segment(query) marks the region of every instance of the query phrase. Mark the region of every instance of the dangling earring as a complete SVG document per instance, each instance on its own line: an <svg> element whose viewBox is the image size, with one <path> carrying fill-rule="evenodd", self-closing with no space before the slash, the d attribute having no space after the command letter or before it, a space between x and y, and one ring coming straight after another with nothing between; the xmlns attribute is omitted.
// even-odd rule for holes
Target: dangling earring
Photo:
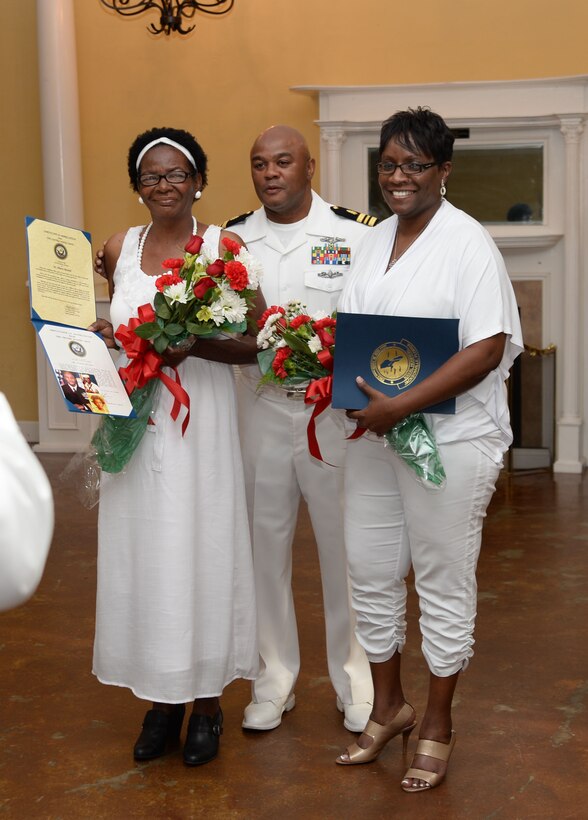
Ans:
<svg viewBox="0 0 588 820"><path fill-rule="evenodd" d="M446 193L445 180L442 180L440 191L440 194L442 199L444 198Z"/></svg>
<svg viewBox="0 0 588 820"><path fill-rule="evenodd" d="M194 199L197 200L198 200L201 198L202 194L203 193L199 190L197 190L194 195Z"/></svg>
<svg viewBox="0 0 588 820"><path fill-rule="evenodd" d="M140 196L139 195L138 200L139 204L142 205L144 204L144 201L142 197Z"/></svg>

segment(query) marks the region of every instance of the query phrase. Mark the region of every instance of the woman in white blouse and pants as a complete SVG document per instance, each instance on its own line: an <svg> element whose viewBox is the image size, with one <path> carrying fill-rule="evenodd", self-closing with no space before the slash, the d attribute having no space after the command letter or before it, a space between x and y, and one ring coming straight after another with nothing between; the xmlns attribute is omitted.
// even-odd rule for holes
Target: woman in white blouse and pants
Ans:
<svg viewBox="0 0 588 820"><path fill-rule="evenodd" d="M484 227L443 199L451 168L453 136L440 116L421 108L394 114L382 127L378 173L384 198L394 215L373 229L357 250L352 276L338 305L341 312L459 319L459 352L429 377L397 397L390 398L357 379L370 401L366 409L347 413L369 432L348 446L345 470L346 541L358 635L370 661L375 691L373 711L365 732L336 762L345 765L372 761L391 738L402 732L405 743L417 720L413 707L405 701L400 675L401 654L405 641L406 576L412 563L421 612L422 650L430 671L429 696L414 760L401 785L405 791L416 792L433 788L443 781L455 739L451 718L451 705L458 676L473 654L473 630L476 611L476 566L481 544L482 524L511 435L505 385L509 370L523 344L514 294L501 256ZM456 415L426 415L436 439L448 481L442 491L427 489L415 480L414 474L392 450L385 448L381 436L405 416L451 397L456 397Z"/></svg>

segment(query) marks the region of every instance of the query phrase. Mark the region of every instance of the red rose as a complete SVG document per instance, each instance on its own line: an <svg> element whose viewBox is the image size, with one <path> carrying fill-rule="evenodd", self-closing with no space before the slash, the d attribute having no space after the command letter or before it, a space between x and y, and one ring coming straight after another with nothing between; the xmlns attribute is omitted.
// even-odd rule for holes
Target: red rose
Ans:
<svg viewBox="0 0 588 820"><path fill-rule="evenodd" d="M216 287L216 282L212 278L208 277L204 277L194 286L193 290L194 294L197 299L202 299L207 291L211 288Z"/></svg>
<svg viewBox="0 0 588 820"><path fill-rule="evenodd" d="M186 245L184 249L188 253L193 255L198 254L204 241L203 238L195 234Z"/></svg>
<svg viewBox="0 0 588 820"><path fill-rule="evenodd" d="M162 267L166 270L170 270L170 269L174 271L179 270L182 266L184 262L183 258L170 258L162 261Z"/></svg>
<svg viewBox="0 0 588 820"><path fill-rule="evenodd" d="M175 272L171 273L164 274L157 278L155 284L157 289L162 292L165 288L171 285L179 284L185 281Z"/></svg>
<svg viewBox="0 0 588 820"><path fill-rule="evenodd" d="M306 323L311 321L310 315L302 314L295 317L291 320L289 325L291 329L297 329L302 325Z"/></svg>
<svg viewBox="0 0 588 820"><path fill-rule="evenodd" d="M220 276L224 273L225 267L225 262L219 259L209 265L206 269L206 273L210 276Z"/></svg>
<svg viewBox="0 0 588 820"><path fill-rule="evenodd" d="M248 273L245 267L241 262L235 261L229 261L225 263L225 274L233 290L238 291L244 290L248 284Z"/></svg>
<svg viewBox="0 0 588 820"><path fill-rule="evenodd" d="M285 310L283 307L274 305L269 307L265 310L260 318L257 322L259 328L262 329L266 322L269 317L277 313L285 315Z"/></svg>
<svg viewBox="0 0 588 820"><path fill-rule="evenodd" d="M274 360L272 363L272 368L275 374L278 378L285 379L289 376L284 367L284 365L292 352L291 348L285 346L277 350Z"/></svg>
<svg viewBox="0 0 588 820"><path fill-rule="evenodd" d="M226 248L228 252L236 256L238 255L241 249L241 245L237 242L225 236L222 241L222 245Z"/></svg>

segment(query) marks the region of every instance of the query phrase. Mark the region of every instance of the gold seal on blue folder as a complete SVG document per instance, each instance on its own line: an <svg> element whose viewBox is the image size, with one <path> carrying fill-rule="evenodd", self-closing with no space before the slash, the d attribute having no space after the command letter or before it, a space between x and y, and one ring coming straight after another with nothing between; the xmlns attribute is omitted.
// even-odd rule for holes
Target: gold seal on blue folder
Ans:
<svg viewBox="0 0 588 820"><path fill-rule="evenodd" d="M459 319L431 318L344 313L338 311L337 320L332 407L347 409L361 409L369 403L367 397L356 384L356 377L361 376L374 388L392 397L417 384L436 370L459 350ZM453 398L430 407L422 408L425 412L455 414L455 399Z"/></svg>
<svg viewBox="0 0 588 820"><path fill-rule="evenodd" d="M417 348L409 340L403 339L399 342L387 342L379 346L373 353L370 360L371 371L378 381L386 385L394 385L400 389L408 387L417 377L420 370L420 356Z"/></svg>

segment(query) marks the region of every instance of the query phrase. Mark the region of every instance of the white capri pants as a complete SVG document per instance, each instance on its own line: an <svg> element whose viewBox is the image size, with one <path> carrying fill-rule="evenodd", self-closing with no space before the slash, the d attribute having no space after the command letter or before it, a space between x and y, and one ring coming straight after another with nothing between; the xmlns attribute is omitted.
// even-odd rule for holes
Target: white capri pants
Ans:
<svg viewBox="0 0 588 820"><path fill-rule="evenodd" d="M465 668L473 652L477 589L475 574L481 544L482 524L501 467L468 441L438 445L447 480L444 489L429 489L417 481L414 472L383 441L365 436L348 444L345 466L345 535L353 602L357 618L357 636L370 662L385 662L404 647L406 635L406 578L412 562L421 613L422 652L432 673L441 677L449 676Z"/></svg>

